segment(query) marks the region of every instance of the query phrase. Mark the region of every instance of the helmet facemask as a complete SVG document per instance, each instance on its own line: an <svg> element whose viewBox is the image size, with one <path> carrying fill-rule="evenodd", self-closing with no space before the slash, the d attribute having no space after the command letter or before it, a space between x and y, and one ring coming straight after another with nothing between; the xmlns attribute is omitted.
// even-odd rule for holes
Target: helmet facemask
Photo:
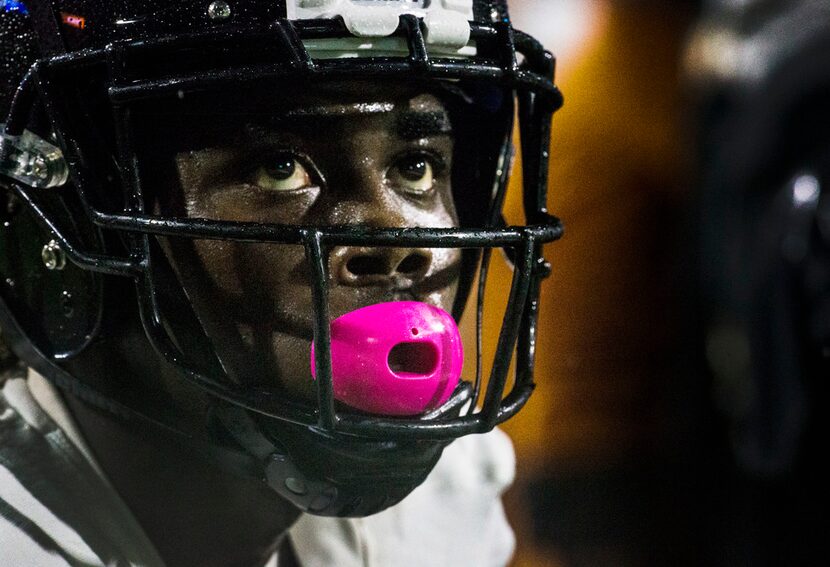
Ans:
<svg viewBox="0 0 830 567"><path fill-rule="evenodd" d="M484 432L516 413L530 396L539 283L547 273L540 246L560 236L561 226L545 212L548 129L551 114L561 101L550 81L553 66L549 55L524 35L518 40L526 55L522 67L516 63L516 38L508 23L472 27L479 55L463 59L431 58L418 19L404 14L395 35L407 46L408 56L315 61L302 42L344 35L343 22L279 20L262 29L248 30L244 44L231 34L207 32L186 37L117 42L106 49L75 52L40 62L30 74L8 120L6 136L13 136L33 113L44 116L69 164L71 183L45 193L11 182L12 191L46 226L73 266L95 274L96 286L125 276L134 280L141 322L151 344L166 362L179 369L179 375L217 401L211 411L214 438L228 445L239 445L266 464L266 474L281 494L314 513L364 515L395 502L423 479L448 441L461 435ZM244 155L258 153L233 143L238 111L247 127L252 116L288 116L245 92L285 94L286 89L340 89L344 80L378 82L407 90L409 100L426 95L442 102L453 131L452 166L445 175L450 201L443 206L444 221L386 225L378 222L350 222L274 223L263 217L192 214L187 209L188 158L211 162L212 139ZM474 377L466 377L448 403L426 415L402 417L370 415L339 404L333 395L329 323L345 310L390 299L434 300L460 318L471 287L478 282L481 297L493 248L503 248L516 267L494 366L487 377L480 360ZM441 258L425 272L451 291L425 290L422 297L409 286L345 301L330 272L339 252L358 248L370 258L400 250L416 272L424 257ZM236 352L240 359L259 343L254 315L268 319L281 314L305 343L314 338L317 379L298 390L290 382L265 380L279 366L278 348L251 362L244 373L228 353ZM236 300L191 285L194 280L221 289L209 272L211 260L236 257L249 262L235 277L257 269L255 259L279 255L297 257L295 279L307 285L305 299L282 303L267 291L247 284L267 279L267 260L252 282L240 282ZM510 152L515 100L522 129L526 226L504 227L501 216ZM260 300L267 306L231 330L205 314L205 307L219 297L233 309ZM339 472L326 471L326 462L356 454ZM517 362L509 393L504 392L514 348ZM66 223L63 209L83 211L79 222ZM367 476L391 485L366 491ZM180 260L189 254L203 259L185 270ZM59 350L37 345L48 360ZM301 323L292 324L286 316L302 312ZM393 103L386 94L368 103ZM170 127L183 136L163 136ZM397 479L393 469L411 471ZM300 163L307 171L317 164Z"/></svg>

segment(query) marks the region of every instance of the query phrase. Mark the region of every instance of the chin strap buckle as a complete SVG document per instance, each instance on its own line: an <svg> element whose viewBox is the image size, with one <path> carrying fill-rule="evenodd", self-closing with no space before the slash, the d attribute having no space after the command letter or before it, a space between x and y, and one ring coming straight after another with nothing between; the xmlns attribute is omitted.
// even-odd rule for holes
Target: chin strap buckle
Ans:
<svg viewBox="0 0 830 567"><path fill-rule="evenodd" d="M336 499L338 495L337 487L327 482L310 478L301 471L284 450L277 446L264 436L258 426L246 411L237 407L223 404L214 408L216 418L233 440L264 467L264 479L271 489L303 511L319 514L323 513Z"/></svg>
<svg viewBox="0 0 830 567"><path fill-rule="evenodd" d="M0 174L7 176L27 186L34 188L49 188L61 186L68 180L68 168L62 152L59 148L27 130L19 135L10 135L5 132L5 125L0 124Z"/></svg>

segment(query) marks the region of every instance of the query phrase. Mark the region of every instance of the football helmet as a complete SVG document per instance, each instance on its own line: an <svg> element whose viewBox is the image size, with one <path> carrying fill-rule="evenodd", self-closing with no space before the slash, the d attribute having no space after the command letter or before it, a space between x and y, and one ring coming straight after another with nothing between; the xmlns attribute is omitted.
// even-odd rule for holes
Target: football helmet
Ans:
<svg viewBox="0 0 830 567"><path fill-rule="evenodd" d="M204 450L234 467L262 477L284 497L306 511L323 515L368 515L399 501L425 478L449 441L463 435L486 432L518 412L531 395L540 282L551 273L541 246L562 236L561 223L546 210L550 119L563 100L553 81L555 59L534 38L512 28L505 0L32 0L0 1L0 36L3 127L0 148L3 229L0 237L0 324L16 355L60 387L93 404L126 417L176 431L175 423L145 412L127 392L102 391L72 369L72 361L107 343L111 326L138 324L159 358L215 400ZM164 215L154 204L153 173L145 165L168 120L175 116L182 132L203 130L207 121L221 137L224 123L263 111L250 93L269 92L278 100L289 83L310 91L344 81L417 85L447 101L456 140L451 183L459 225L450 228L349 225L311 226ZM329 254L337 247L385 248L458 249L463 263L452 315L458 321L471 291L477 286L479 345L484 291L492 250L501 248L514 270L493 367L486 374L479 351L476 376L461 381L444 403L419 415L389 416L357 411L337 402L332 375ZM312 309L316 403L296 399L273 387L240 385L232 381L159 244L168 238L301 247L306 257ZM509 227L501 216L512 158L514 122L519 120L525 224ZM515 375L508 375L515 352Z"/></svg>

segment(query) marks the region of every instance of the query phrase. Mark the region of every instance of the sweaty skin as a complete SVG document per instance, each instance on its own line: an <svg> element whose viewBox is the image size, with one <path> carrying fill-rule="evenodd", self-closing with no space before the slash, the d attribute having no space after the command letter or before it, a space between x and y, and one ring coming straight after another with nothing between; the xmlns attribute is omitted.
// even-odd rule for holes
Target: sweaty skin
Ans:
<svg viewBox="0 0 830 567"><path fill-rule="evenodd" d="M395 90L349 93L345 100L341 89L336 98L318 97L263 123L249 124L231 146L208 148L179 154L176 158L186 216L266 223L316 225L357 225L375 227L450 227L458 225L449 184L453 144L445 109L436 96ZM178 240L169 244L168 255L227 373L238 383L285 387L291 395L314 400L309 355L312 327L310 272L302 246ZM363 306L386 301L417 300L451 310L458 275L460 251L441 249L334 247L329 257L330 313L332 319Z"/></svg>
<svg viewBox="0 0 830 567"><path fill-rule="evenodd" d="M451 227L458 224L450 187L453 142L446 110L438 97L408 88L370 88L365 84L354 84L277 98L297 103L278 112L236 116L228 109L220 117L245 124L232 136L172 154L173 167L156 169L179 178L171 198L159 198L154 207L157 214L272 223L335 225ZM190 440L129 424L67 396L67 403L105 473L169 565L205 567L263 565L299 512L260 481L230 474L192 446ZM160 244L231 380L281 390L296 398L314 399L309 363L311 332L311 300L309 273L301 246L160 239ZM461 253L456 250L333 248L329 263L331 318L380 301L416 299L450 310L456 292ZM209 398L189 385L151 350L136 320L111 331L117 349L93 347L66 366L106 391L129 392L132 402L192 433L194 439L204 438ZM186 138L192 129L178 132Z"/></svg>

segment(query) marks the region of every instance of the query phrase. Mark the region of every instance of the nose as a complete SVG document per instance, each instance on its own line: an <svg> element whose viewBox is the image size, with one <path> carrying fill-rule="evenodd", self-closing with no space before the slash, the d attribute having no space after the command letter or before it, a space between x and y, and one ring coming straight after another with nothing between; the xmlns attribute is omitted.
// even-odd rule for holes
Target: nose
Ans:
<svg viewBox="0 0 830 567"><path fill-rule="evenodd" d="M352 286L387 285L395 287L410 287L423 279L429 271L433 260L432 250L426 249L376 247L340 247L332 250L331 261L332 274L340 284Z"/></svg>

